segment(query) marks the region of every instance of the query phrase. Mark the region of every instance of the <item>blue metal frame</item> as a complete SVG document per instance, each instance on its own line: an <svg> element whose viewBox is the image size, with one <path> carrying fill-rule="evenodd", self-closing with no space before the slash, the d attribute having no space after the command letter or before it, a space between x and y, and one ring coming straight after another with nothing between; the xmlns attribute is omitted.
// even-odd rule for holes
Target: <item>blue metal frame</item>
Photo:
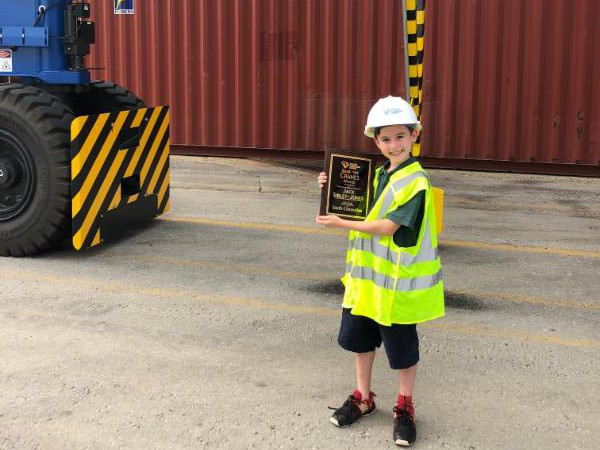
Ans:
<svg viewBox="0 0 600 450"><path fill-rule="evenodd" d="M68 59L63 50L64 22L64 14L66 6L74 2L70 0L0 0L0 50L11 50L12 58L12 72L0 71L0 76L10 76L32 78L48 84L88 84L90 80L90 73L86 70L69 70ZM47 10L42 19L36 25L36 19L40 6L44 6Z"/></svg>

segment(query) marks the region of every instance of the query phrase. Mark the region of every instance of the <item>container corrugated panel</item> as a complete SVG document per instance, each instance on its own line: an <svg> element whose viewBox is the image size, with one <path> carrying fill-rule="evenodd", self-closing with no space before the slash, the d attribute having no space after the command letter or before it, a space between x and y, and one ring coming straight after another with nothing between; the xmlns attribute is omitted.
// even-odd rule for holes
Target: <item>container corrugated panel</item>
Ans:
<svg viewBox="0 0 600 450"><path fill-rule="evenodd" d="M172 108L172 140L174 145L292 150L320 150L330 147L374 150L361 131L370 105L382 95L404 95L402 0L138 0L134 16L113 15L112 2L94 2L97 40L89 66L106 68L94 75L128 86L150 105L169 104ZM423 107L423 155L440 159L556 163L591 165L600 163L600 101L600 50L600 3L596 0L428 0L426 12L425 67Z"/></svg>
<svg viewBox="0 0 600 450"><path fill-rule="evenodd" d="M150 105L171 104L173 144L215 147L248 147L272 149L312 150L333 147L363 149L370 144L361 133L368 110L377 97L391 93L402 95L404 90L403 61L402 2L384 0L146 0L136 2L135 15L113 15L112 2L95 2L93 19L97 22L97 42L88 66L106 68L94 73L95 78L109 79L126 86L139 95Z"/></svg>
<svg viewBox="0 0 600 450"><path fill-rule="evenodd" d="M595 165L600 163L600 67L600 3L596 0L479 0L443 1L430 1L427 9L423 119L427 128L423 143L425 155L446 158L469 158L481 160L583 164Z"/></svg>

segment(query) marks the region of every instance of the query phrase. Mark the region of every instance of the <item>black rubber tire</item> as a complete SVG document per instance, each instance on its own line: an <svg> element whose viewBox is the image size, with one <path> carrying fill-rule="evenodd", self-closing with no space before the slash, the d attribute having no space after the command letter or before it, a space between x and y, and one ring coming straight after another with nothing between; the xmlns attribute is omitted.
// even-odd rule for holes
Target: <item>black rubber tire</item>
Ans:
<svg viewBox="0 0 600 450"><path fill-rule="evenodd" d="M134 94L123 87L111 82L103 81L95 81L90 84L88 89L74 95L72 106L74 112L76 116L87 115L93 115L102 113L143 108L145 107L144 102Z"/></svg>
<svg viewBox="0 0 600 450"><path fill-rule="evenodd" d="M23 256L35 254L55 245L70 235L70 128L74 115L72 110L58 98L39 88L18 84L0 84L0 129L20 140L32 163L32 188L29 202L16 216L0 221L0 256Z"/></svg>

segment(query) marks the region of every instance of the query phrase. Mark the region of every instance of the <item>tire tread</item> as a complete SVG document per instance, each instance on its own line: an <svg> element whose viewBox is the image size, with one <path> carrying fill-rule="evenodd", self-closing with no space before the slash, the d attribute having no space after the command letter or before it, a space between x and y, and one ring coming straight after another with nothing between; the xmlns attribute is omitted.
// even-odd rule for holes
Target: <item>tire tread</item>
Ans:
<svg viewBox="0 0 600 450"><path fill-rule="evenodd" d="M8 241L0 241L0 256L13 256L20 257L41 252L57 244L67 236L70 229L70 217L68 213L70 202L70 173L68 165L70 148L70 124L74 117L73 111L64 103L46 91L35 87L16 84L8 84L0 86L0 103L7 109L13 109L15 114L28 121L35 133L44 143L43 149L47 154L50 164L49 170L56 190L55 195L49 199L47 208L40 212L41 222L33 224L26 233Z"/></svg>

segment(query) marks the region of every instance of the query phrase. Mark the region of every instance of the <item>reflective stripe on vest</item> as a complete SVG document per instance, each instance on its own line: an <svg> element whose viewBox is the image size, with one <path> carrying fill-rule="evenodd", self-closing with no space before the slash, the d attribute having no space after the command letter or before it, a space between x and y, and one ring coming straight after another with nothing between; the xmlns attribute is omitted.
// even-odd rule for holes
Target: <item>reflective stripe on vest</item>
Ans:
<svg viewBox="0 0 600 450"><path fill-rule="evenodd" d="M399 191L403 188L407 186L413 181L418 178L424 178L429 179L425 173L420 171L414 173L399 180L391 184L391 188L387 192L383 200L382 205L379 211L378 219L382 219L387 212L394 200L394 196L395 192Z"/></svg>
<svg viewBox="0 0 600 450"><path fill-rule="evenodd" d="M396 266L399 259L402 266L409 266L416 263L435 261L439 256L439 252L437 247L433 248L431 237L431 232L429 222L422 224L426 227L419 253L414 255L404 252L396 253L388 246L381 244L377 236L373 236L369 238L358 237L350 240L348 250L352 249L369 252L378 257L387 260Z"/></svg>
<svg viewBox="0 0 600 450"><path fill-rule="evenodd" d="M406 292L430 288L434 286L442 280L442 272L441 268L434 274L415 277L413 278L397 278L397 281L392 277L376 272L370 267L359 266L353 267L351 262L347 266L346 271L350 273L353 279L367 280L372 282L379 287L398 292Z"/></svg>

